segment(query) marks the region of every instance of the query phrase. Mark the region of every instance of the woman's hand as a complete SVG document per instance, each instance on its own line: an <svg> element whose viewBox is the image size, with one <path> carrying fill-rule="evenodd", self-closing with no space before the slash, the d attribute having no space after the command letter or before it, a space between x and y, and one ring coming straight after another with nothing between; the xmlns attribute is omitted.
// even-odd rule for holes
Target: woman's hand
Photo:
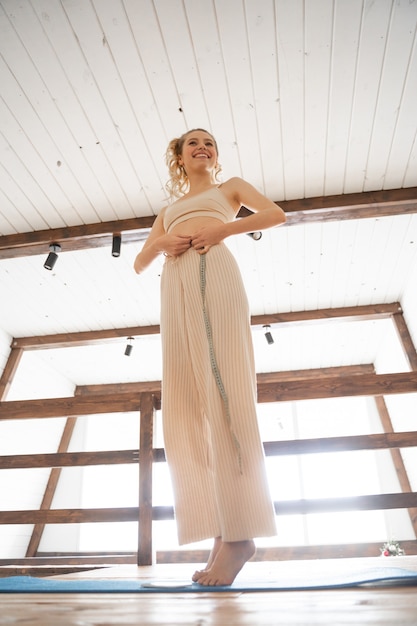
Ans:
<svg viewBox="0 0 417 626"><path fill-rule="evenodd" d="M170 256L178 256L184 253L190 248L191 244L191 236L187 235L171 234L165 234L160 237L156 240L155 245L159 250L164 252L165 255Z"/></svg>
<svg viewBox="0 0 417 626"><path fill-rule="evenodd" d="M195 251L201 254L205 254L212 246L220 243L225 237L225 231L224 226L221 222L219 225L204 226L193 234L191 238L191 245Z"/></svg>

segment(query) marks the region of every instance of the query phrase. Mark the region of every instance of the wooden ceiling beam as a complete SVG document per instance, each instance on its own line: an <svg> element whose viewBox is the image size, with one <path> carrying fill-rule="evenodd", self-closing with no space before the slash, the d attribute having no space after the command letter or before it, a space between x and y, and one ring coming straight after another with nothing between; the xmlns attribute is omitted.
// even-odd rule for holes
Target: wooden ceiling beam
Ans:
<svg viewBox="0 0 417 626"><path fill-rule="evenodd" d="M277 515L290 515L326 512L376 510L410 508L415 501L417 493L374 494L370 495L351 497L281 501L274 503ZM140 507L124 507L122 508L70 509L36 510L20 510L0 511L0 524L31 524L35 523L50 524L122 522L137 521ZM154 521L165 520L174 518L173 506L155 506L152 510Z"/></svg>
<svg viewBox="0 0 417 626"><path fill-rule="evenodd" d="M319 399L343 397L389 395L394 394L413 393L417 392L417 371L391 374L365 374L360 376L338 377L325 377L314 380L300 380L284 381L277 385L258 384L258 402L271 402L294 401L306 399Z"/></svg>
<svg viewBox="0 0 417 626"><path fill-rule="evenodd" d="M375 373L374 364L359 364L361 365L343 366L324 368L315 368L303 370L271 372L257 374L257 384L279 384L284 381L295 380L306 380L304 379L316 380L331 376L336 377L368 374ZM137 394L150 392L156 394L161 393L161 381L142 381L142 382L97 384L76 386L74 396L90 396L128 392L137 393Z"/></svg>
<svg viewBox="0 0 417 626"><path fill-rule="evenodd" d="M398 478L400 486L402 491L407 493L412 492L412 485L408 475L407 468L403 458L401 450L393 447L390 448L390 453L394 469ZM384 432L385 436L392 436L394 433L394 429L387 405L383 396L376 396L374 400ZM408 510L410 521L413 527L414 534L417 536L417 507L415 506ZM417 435L417 430L415 434Z"/></svg>
<svg viewBox="0 0 417 626"><path fill-rule="evenodd" d="M258 402L275 402L342 397L367 396L414 393L417 391L417 372L403 372L391 374L368 374L336 377L329 376L316 379L295 380L283 381L276 385L258 383ZM116 392L111 395L107 393L93 396L85 396L0 402L0 420L31 419L59 417L68 417L83 416L110 413L126 413L140 410L140 395L135 391Z"/></svg>
<svg viewBox="0 0 417 626"><path fill-rule="evenodd" d="M12 347L15 348L19 347L25 350L41 350L63 348L84 346L88 346L95 343L99 344L108 343L131 337L135 337L158 334L160 333L160 328L158 324L151 326L142 326L79 332L27 337L15 338L12 341Z"/></svg>
<svg viewBox="0 0 417 626"><path fill-rule="evenodd" d="M413 447L417 446L417 431L408 431L410 432L388 433L381 433L366 435L362 435L331 437L321 437L306 439L264 442L265 456L275 456L309 454L317 454L341 452L348 452L362 450L381 450ZM412 491L412 488L402 490L404 491Z"/></svg>
<svg viewBox="0 0 417 626"><path fill-rule="evenodd" d="M72 417L92 415L108 413L128 413L140 410L140 396L133 393L121 393L112 397L107 394L103 396L85 397L64 397L53 399L47 399L23 401L9 401L0 403L0 420L21 419L32 419L56 417Z"/></svg>
<svg viewBox="0 0 417 626"><path fill-rule="evenodd" d="M143 241L147 236L152 226L155 216L136 218L59 228L13 234L0 237L0 260L28 256L48 254L50 245L54 243L60 244L63 252L83 250L104 247L111 249L113 235L120 235L124 243Z"/></svg>
<svg viewBox="0 0 417 626"><path fill-rule="evenodd" d="M417 213L417 187L405 188L328 196L316 197L299 200L294 200L278 203L286 213L288 226L303 223L322 222L371 218L409 214Z"/></svg>
<svg viewBox="0 0 417 626"><path fill-rule="evenodd" d="M362 450L381 450L412 447L417 447L417 431L409 431L408 432L382 433L366 435L315 438L267 442L263 444L266 456L276 456L342 452L348 452ZM53 468L119 465L130 464L138 464L140 455L140 449L135 450L45 453L47 454L0 455L0 469L20 469ZM163 448L153 448L153 462L163 462L166 460ZM402 490L409 492L411 488Z"/></svg>
<svg viewBox="0 0 417 626"><path fill-rule="evenodd" d="M21 469L79 467L105 465L139 464L139 449L132 450L73 452L64 452L40 454L8 455L0 455L0 469ZM406 439L401 438L401 443L405 443Z"/></svg>
<svg viewBox="0 0 417 626"><path fill-rule="evenodd" d="M416 493L395 493L393 494L378 494L336 498L325 498L298 500L292 500L275 502L275 510L278 515L293 515L317 513L334 512L395 509L408 508L412 507L416 500Z"/></svg>
<svg viewBox="0 0 417 626"><path fill-rule="evenodd" d="M406 359L407 359L410 369L417 371L417 351L415 347L409 330L406 322L402 313L399 312L394 314L392 318Z"/></svg>
<svg viewBox="0 0 417 626"><path fill-rule="evenodd" d="M0 401L5 400L10 389L15 375L18 368L23 355L24 348L12 348L5 366L0 378Z"/></svg>
<svg viewBox="0 0 417 626"><path fill-rule="evenodd" d="M58 485L61 473L61 467L51 467L50 474L45 488L44 493L40 507L41 510L50 510ZM45 524L35 524L33 528L26 552L26 557L32 557L36 556L42 537L45 528ZM75 426L77 418L67 418L58 448L58 454L63 454L67 453Z"/></svg>
<svg viewBox="0 0 417 626"><path fill-rule="evenodd" d="M283 324L336 321L363 321L389 318L394 315L402 312L400 303L395 303L367 305L316 310L269 314L252 316L251 321L252 327L258 326ZM41 350L90 345L94 343L101 343L119 341L130 336L135 337L160 333L160 325L144 326L106 329L102 330L16 338L12 339L12 348L28 350Z"/></svg>
<svg viewBox="0 0 417 626"><path fill-rule="evenodd" d="M121 235L123 243L143 242L152 226L155 216L144 217L28 232L4 236L0 237L0 260L27 256L48 254L50 244L57 243L61 245L63 252L106 247L111 248L113 235ZM277 202L287 214L286 226L308 223L370 218L417 213L417 187L378 191L317 197ZM239 213L241 218L250 212L243 207Z"/></svg>
<svg viewBox="0 0 417 626"><path fill-rule="evenodd" d="M399 302L386 304L364 305L348 307L332 308L315 310L274 313L251 317L251 326L262 326L266 324L272 326L280 324L286 324L318 322L339 321L343 322L350 321L370 321L378 319L386 319L398 313L402 313L402 309Z"/></svg>

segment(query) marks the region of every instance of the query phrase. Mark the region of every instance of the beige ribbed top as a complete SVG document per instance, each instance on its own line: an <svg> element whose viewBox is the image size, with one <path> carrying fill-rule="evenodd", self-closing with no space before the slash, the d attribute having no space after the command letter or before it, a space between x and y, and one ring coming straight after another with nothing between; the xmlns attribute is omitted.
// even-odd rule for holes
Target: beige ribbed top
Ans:
<svg viewBox="0 0 417 626"><path fill-rule="evenodd" d="M164 227L166 232L170 232L174 226L188 219L196 217L212 217L220 220L225 223L234 220L236 213L219 187L215 186L198 194L188 197L181 198L169 206L165 209L164 222Z"/></svg>

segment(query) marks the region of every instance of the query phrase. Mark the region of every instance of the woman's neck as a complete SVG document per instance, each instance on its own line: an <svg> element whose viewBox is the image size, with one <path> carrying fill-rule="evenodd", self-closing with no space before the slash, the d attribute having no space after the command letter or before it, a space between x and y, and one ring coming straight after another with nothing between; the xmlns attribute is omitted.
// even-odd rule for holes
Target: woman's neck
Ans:
<svg viewBox="0 0 417 626"><path fill-rule="evenodd" d="M189 179L189 193L192 194L198 193L207 189L213 186L213 180L210 174L207 176L195 176Z"/></svg>

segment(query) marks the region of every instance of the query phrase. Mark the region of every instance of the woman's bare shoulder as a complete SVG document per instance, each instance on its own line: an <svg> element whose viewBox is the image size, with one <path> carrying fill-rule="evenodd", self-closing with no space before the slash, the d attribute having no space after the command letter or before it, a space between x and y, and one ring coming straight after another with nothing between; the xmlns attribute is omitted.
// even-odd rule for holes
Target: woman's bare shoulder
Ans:
<svg viewBox="0 0 417 626"><path fill-rule="evenodd" d="M236 176L228 179L221 184L220 187L224 189L234 189L238 188L243 184L245 184L245 180L241 178Z"/></svg>
<svg viewBox="0 0 417 626"><path fill-rule="evenodd" d="M238 177L232 177L223 183L221 187L226 195L236 203L240 205L244 203L247 199L252 198L253 194L259 194L255 188L255 187L242 178Z"/></svg>

